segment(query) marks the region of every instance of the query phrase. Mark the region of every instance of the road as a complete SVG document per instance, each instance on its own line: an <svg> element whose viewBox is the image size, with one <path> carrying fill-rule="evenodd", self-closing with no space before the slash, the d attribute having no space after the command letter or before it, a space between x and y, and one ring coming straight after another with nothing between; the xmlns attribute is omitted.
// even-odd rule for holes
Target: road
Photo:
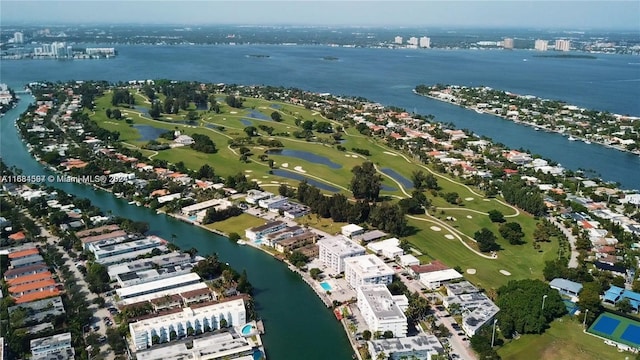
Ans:
<svg viewBox="0 0 640 360"><path fill-rule="evenodd" d="M90 304L88 308L93 311L93 317L86 333L85 336L93 332L100 336L106 336L106 332L107 326L103 319L106 317L112 318L107 309L103 307L101 308L92 302L99 296L90 291L82 273L78 269L76 265L77 261L69 257L65 249L57 245L58 239L57 237L51 234L45 226L41 226L42 233L46 238L48 244L56 247L59 252L63 254L62 258L66 262L64 263L72 272L76 279L76 284L82 287L86 300ZM115 355L106 342L101 345L100 352L103 359L111 360L115 359ZM94 329L95 326L99 327L96 332ZM114 324L116 322L111 319Z"/></svg>
<svg viewBox="0 0 640 360"><path fill-rule="evenodd" d="M566 227L563 223L559 221L554 217L548 217L548 220L558 228L567 238L569 242L571 250L571 254L570 259L568 265L569 268L577 268L579 264L578 261L579 252L577 251L576 246L577 238L573 234L571 230Z"/></svg>

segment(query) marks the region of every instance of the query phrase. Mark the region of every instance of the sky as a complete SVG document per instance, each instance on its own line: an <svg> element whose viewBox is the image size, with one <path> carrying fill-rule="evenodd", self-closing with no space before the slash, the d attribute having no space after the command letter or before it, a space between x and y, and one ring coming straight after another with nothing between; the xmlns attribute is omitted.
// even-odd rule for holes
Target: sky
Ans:
<svg viewBox="0 0 640 360"><path fill-rule="evenodd" d="M377 1L293 0L287 1L253 0L222 1L218 0L198 1L160 1L144 0L130 1L78 0L74 1L46 0L0 0L0 25L29 24L53 25L63 23L86 24L183 24L290 25L369 26L389 26L515 28L596 29L623 29L640 31L640 0L618 1L548 1L528 0L492 1L478 0L456 1Z"/></svg>

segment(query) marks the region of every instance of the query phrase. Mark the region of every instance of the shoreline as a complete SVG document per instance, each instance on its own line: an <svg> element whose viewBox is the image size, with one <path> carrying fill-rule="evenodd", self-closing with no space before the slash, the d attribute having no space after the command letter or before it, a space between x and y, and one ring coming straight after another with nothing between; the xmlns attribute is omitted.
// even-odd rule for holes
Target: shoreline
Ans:
<svg viewBox="0 0 640 360"><path fill-rule="evenodd" d="M457 106L466 110L473 111L479 114L484 114L494 116L501 119L512 122L516 124L534 128L536 131L541 130L546 132L559 134L564 137L569 136L578 141L582 141L586 144L595 144L627 153L640 156L640 150L631 151L623 147L609 144L593 139L588 139L584 137L566 133L565 132L545 127L532 122L511 119L505 116L482 110L475 107L463 105L449 101L427 94L418 93L414 88L412 92L416 95L424 97L444 103ZM589 140L589 143L585 142Z"/></svg>

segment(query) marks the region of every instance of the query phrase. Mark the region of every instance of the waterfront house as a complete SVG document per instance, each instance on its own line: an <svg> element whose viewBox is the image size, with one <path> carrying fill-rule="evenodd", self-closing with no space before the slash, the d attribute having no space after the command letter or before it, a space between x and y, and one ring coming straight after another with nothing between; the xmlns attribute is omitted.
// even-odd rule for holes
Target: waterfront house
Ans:
<svg viewBox="0 0 640 360"><path fill-rule="evenodd" d="M274 221L266 224L248 229L245 230L245 237L251 241L257 242L262 240L262 238L266 235L283 229L287 227L287 224L281 221Z"/></svg>

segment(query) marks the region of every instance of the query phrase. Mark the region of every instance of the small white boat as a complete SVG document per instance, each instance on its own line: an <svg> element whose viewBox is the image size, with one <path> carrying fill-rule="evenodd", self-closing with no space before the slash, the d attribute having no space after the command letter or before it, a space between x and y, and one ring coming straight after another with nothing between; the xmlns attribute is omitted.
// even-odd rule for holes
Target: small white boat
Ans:
<svg viewBox="0 0 640 360"><path fill-rule="evenodd" d="M246 242L243 240L241 239L237 241L237 244L240 245L246 245Z"/></svg>
<svg viewBox="0 0 640 360"><path fill-rule="evenodd" d="M576 141L576 140L573 136L569 136L568 139L570 141Z"/></svg>
<svg viewBox="0 0 640 360"><path fill-rule="evenodd" d="M476 108L475 111L476 112L480 114L483 114L483 112L479 109Z"/></svg>
<svg viewBox="0 0 640 360"><path fill-rule="evenodd" d="M591 144L591 141L590 141L586 139L585 139L582 141L586 144Z"/></svg>

